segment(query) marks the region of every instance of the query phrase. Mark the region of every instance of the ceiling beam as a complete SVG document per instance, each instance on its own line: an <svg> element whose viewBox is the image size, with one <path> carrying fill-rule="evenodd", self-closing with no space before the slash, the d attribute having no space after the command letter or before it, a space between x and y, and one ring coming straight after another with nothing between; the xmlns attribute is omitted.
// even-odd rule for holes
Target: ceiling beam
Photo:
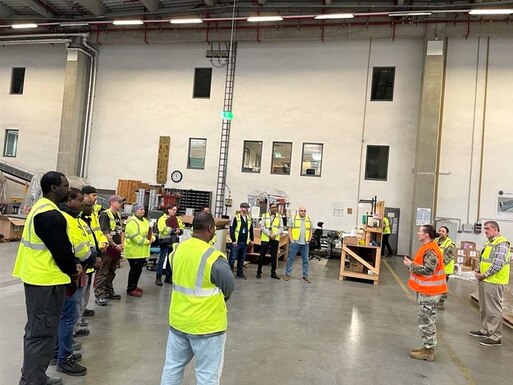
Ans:
<svg viewBox="0 0 513 385"><path fill-rule="evenodd" d="M56 16L57 12L51 11L51 7L43 5L44 4L36 0L20 0L22 3L26 5L34 11L39 14L43 16L48 18L52 18Z"/></svg>
<svg viewBox="0 0 513 385"><path fill-rule="evenodd" d="M156 11L161 8L161 4L160 4L159 0L140 0L141 2L148 10L153 12Z"/></svg>
<svg viewBox="0 0 513 385"><path fill-rule="evenodd" d="M324 1L325 5L329 5L328 6L332 4L332 0L326 0Z"/></svg>
<svg viewBox="0 0 513 385"><path fill-rule="evenodd" d="M108 10L106 6L99 0L75 0L76 2L77 3L84 7L87 11L91 12L94 16L104 16L105 14Z"/></svg>
<svg viewBox="0 0 513 385"><path fill-rule="evenodd" d="M4 4L0 2L0 18L5 18L16 14L16 12Z"/></svg>
<svg viewBox="0 0 513 385"><path fill-rule="evenodd" d="M218 2L218 0L204 0L204 1L206 5L211 7L215 6Z"/></svg>

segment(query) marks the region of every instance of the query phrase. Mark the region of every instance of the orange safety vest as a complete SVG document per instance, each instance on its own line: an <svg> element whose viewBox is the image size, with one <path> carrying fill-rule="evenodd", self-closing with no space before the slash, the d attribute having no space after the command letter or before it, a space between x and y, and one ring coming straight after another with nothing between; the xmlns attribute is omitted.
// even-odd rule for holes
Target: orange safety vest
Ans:
<svg viewBox="0 0 513 385"><path fill-rule="evenodd" d="M411 272L408 284L410 288L417 292L428 295L437 295L445 293L448 291L442 253L436 242L431 241L421 247L415 256L413 263L417 265L422 265L424 262L424 255L429 250L433 251L437 256L438 260L438 264L435 271L432 275L421 275Z"/></svg>

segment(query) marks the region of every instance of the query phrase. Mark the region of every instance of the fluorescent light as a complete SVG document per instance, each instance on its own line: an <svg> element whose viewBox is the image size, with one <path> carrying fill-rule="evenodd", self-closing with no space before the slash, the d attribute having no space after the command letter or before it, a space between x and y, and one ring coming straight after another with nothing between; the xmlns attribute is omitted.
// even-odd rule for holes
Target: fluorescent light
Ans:
<svg viewBox="0 0 513 385"><path fill-rule="evenodd" d="M347 19L354 18L354 15L351 13L341 13L339 14L327 14L319 15L315 16L315 19L321 20L326 19Z"/></svg>
<svg viewBox="0 0 513 385"><path fill-rule="evenodd" d="M392 17L397 16L401 17L402 16L428 16L432 15L432 12L393 12L388 14L388 16Z"/></svg>
<svg viewBox="0 0 513 385"><path fill-rule="evenodd" d="M513 9L506 9L502 8L504 9L474 9L470 10L469 14L472 15L506 15L513 14Z"/></svg>
<svg viewBox="0 0 513 385"><path fill-rule="evenodd" d="M112 24L117 25L142 25L143 23L143 21L139 20L116 20L112 22L114 23Z"/></svg>
<svg viewBox="0 0 513 385"><path fill-rule="evenodd" d="M204 22L199 18L185 18L183 19L171 19L170 22L172 24L196 24Z"/></svg>
<svg viewBox="0 0 513 385"><path fill-rule="evenodd" d="M87 22L71 22L67 23L60 23L59 25L62 27L74 27L87 26L90 24Z"/></svg>
<svg viewBox="0 0 513 385"><path fill-rule="evenodd" d="M21 29L36 28L38 27L37 24L33 23L27 23L23 24L14 24L10 26L14 29Z"/></svg>
<svg viewBox="0 0 513 385"><path fill-rule="evenodd" d="M253 17L248 17L247 20L249 22L257 22L276 21L281 21L284 19L280 16L255 16Z"/></svg>

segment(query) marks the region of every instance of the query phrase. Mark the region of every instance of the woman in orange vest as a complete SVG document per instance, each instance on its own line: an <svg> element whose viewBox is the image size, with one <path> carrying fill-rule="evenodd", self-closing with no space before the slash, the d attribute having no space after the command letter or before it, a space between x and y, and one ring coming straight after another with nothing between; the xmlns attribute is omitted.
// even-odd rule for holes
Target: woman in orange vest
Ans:
<svg viewBox="0 0 513 385"><path fill-rule="evenodd" d="M413 261L405 255L404 263L410 270L409 287L417 292L418 316L418 324L423 342L423 346L419 348L415 348L411 350L410 355L414 359L434 361L435 355L434 349L437 343L436 334L436 317L437 305L442 294L447 292L447 287L442 253L435 240L437 236L434 226L428 225L422 225L417 233L418 240L423 244L417 252Z"/></svg>

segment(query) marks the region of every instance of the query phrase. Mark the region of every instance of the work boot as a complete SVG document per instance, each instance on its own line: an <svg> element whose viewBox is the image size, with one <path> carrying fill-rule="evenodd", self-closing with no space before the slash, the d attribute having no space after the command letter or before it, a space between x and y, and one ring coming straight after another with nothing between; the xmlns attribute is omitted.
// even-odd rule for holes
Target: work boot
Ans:
<svg viewBox="0 0 513 385"><path fill-rule="evenodd" d="M81 365L69 358L66 361L58 365L57 366L56 370L59 372L64 373L71 376L83 376L87 374L87 368Z"/></svg>
<svg viewBox="0 0 513 385"><path fill-rule="evenodd" d="M157 286L163 286L162 278L161 277L157 277L155 282Z"/></svg>
<svg viewBox="0 0 513 385"><path fill-rule="evenodd" d="M419 347L411 349L411 353L422 351L424 348L425 347Z"/></svg>
<svg viewBox="0 0 513 385"><path fill-rule="evenodd" d="M84 316L93 316L95 315L95 311L90 309L85 309L83 315Z"/></svg>
<svg viewBox="0 0 513 385"><path fill-rule="evenodd" d="M437 305L437 309L440 310L445 310L444 301L440 301Z"/></svg>
<svg viewBox="0 0 513 385"><path fill-rule="evenodd" d="M82 348L80 343L74 340L73 341L72 346L72 350L74 351L78 351Z"/></svg>
<svg viewBox="0 0 513 385"><path fill-rule="evenodd" d="M108 304L105 296L99 296L95 298L95 303L100 306L107 306L107 304Z"/></svg>
<svg viewBox="0 0 513 385"><path fill-rule="evenodd" d="M90 330L86 328L79 328L73 335L73 337L79 337L88 336L90 334Z"/></svg>
<svg viewBox="0 0 513 385"><path fill-rule="evenodd" d="M53 377L48 377L47 375L46 385L62 385L63 383L62 379L61 378Z"/></svg>
<svg viewBox="0 0 513 385"><path fill-rule="evenodd" d="M413 351L413 349L410 353L410 356L415 359L421 360L434 361L435 357L435 355L434 348L426 349L428 348L423 348L419 351Z"/></svg>

